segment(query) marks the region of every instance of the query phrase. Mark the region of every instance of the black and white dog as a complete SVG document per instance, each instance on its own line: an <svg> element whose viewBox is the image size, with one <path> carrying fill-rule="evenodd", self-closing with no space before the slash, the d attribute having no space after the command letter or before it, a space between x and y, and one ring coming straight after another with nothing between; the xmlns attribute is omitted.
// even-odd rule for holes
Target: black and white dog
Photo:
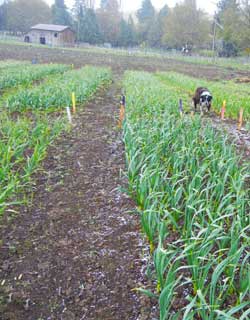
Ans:
<svg viewBox="0 0 250 320"><path fill-rule="evenodd" d="M211 108L212 103L212 99L213 99L212 95L207 88L201 87L200 87L196 89L195 94L193 97L193 102L195 110L196 112L197 110L197 105L199 105L201 114L203 114L203 110L206 110L204 111L209 112Z"/></svg>

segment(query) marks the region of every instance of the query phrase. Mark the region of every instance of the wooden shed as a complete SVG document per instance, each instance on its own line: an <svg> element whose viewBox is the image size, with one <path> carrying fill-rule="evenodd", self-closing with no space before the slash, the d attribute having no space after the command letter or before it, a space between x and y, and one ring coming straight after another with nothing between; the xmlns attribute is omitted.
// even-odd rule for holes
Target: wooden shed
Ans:
<svg viewBox="0 0 250 320"><path fill-rule="evenodd" d="M69 26L58 25L46 24L38 24L32 27L31 27L30 31L25 35L24 40L26 42L31 43L35 43L53 46L74 46L75 42L75 33L71 29Z"/></svg>

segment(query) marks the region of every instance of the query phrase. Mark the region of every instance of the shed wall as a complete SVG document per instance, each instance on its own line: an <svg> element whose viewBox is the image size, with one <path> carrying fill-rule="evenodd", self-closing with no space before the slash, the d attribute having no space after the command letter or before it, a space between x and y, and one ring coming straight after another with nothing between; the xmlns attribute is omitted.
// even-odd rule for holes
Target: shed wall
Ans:
<svg viewBox="0 0 250 320"><path fill-rule="evenodd" d="M74 45L75 39L75 34L69 29L67 29L61 32L52 31L40 30L32 30L28 33L27 33L25 37L29 37L29 42L32 43L36 43L40 44L41 43L40 39L43 38L45 39L45 43L46 45L57 46L61 46Z"/></svg>

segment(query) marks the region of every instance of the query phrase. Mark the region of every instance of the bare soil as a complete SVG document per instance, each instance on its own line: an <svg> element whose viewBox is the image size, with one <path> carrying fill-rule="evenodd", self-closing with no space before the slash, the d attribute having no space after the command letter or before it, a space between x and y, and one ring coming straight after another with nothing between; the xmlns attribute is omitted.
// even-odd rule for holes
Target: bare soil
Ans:
<svg viewBox="0 0 250 320"><path fill-rule="evenodd" d="M127 211L135 211L135 204L119 189L126 186L126 180L120 175L120 171L125 169L123 144L120 133L117 128L118 102L119 89L113 85L107 92L103 92L96 98L81 109L74 118L74 124L71 132L64 134L56 144L50 148L43 170L38 175L31 207L22 207L16 218L9 221L6 214L0 226L0 247L1 251L0 264L0 320L7 320L83 320L118 320L153 319L149 301L139 297L132 289L141 285L143 280L141 271L145 266L141 256L143 244L140 234L140 226L138 216Z"/></svg>
<svg viewBox="0 0 250 320"><path fill-rule="evenodd" d="M112 69L121 74L126 70L139 70L152 72L161 71L174 71L179 72L196 77L214 80L225 79L229 79L250 78L250 71L239 71L231 68L227 68L216 66L210 66L194 64L189 62L175 60L164 57L149 57L127 56L112 54L105 54L92 51L85 51L44 47L43 48L25 45L7 44L0 44L0 59L6 59L29 60L36 59L40 63L48 63L53 62L57 63L74 64L75 67L80 67L87 64L102 66L110 66Z"/></svg>
<svg viewBox="0 0 250 320"><path fill-rule="evenodd" d="M235 144L237 152L238 152L241 157L248 162L249 162L250 156L250 132L244 125L239 131L237 121L229 119L222 120L219 116L214 113L213 112L210 116L210 117L212 121L212 125L215 129L220 128L222 128L226 134L230 137L231 141Z"/></svg>

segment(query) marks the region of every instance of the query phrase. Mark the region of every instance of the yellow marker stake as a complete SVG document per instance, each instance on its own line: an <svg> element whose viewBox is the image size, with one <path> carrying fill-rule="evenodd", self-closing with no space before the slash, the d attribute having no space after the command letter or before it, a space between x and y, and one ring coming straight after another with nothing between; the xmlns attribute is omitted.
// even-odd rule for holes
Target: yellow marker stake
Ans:
<svg viewBox="0 0 250 320"><path fill-rule="evenodd" d="M73 113L76 113L76 101L75 92L72 92L72 101Z"/></svg>
<svg viewBox="0 0 250 320"><path fill-rule="evenodd" d="M240 108L239 116L238 129L239 130L241 130L243 122L243 115L244 111L243 108Z"/></svg>
<svg viewBox="0 0 250 320"><path fill-rule="evenodd" d="M71 68L74 69L74 64L73 65L72 63Z"/></svg>
<svg viewBox="0 0 250 320"><path fill-rule="evenodd" d="M224 120L225 120L225 116L226 106L226 100L224 100L223 103L221 111L221 119Z"/></svg>

